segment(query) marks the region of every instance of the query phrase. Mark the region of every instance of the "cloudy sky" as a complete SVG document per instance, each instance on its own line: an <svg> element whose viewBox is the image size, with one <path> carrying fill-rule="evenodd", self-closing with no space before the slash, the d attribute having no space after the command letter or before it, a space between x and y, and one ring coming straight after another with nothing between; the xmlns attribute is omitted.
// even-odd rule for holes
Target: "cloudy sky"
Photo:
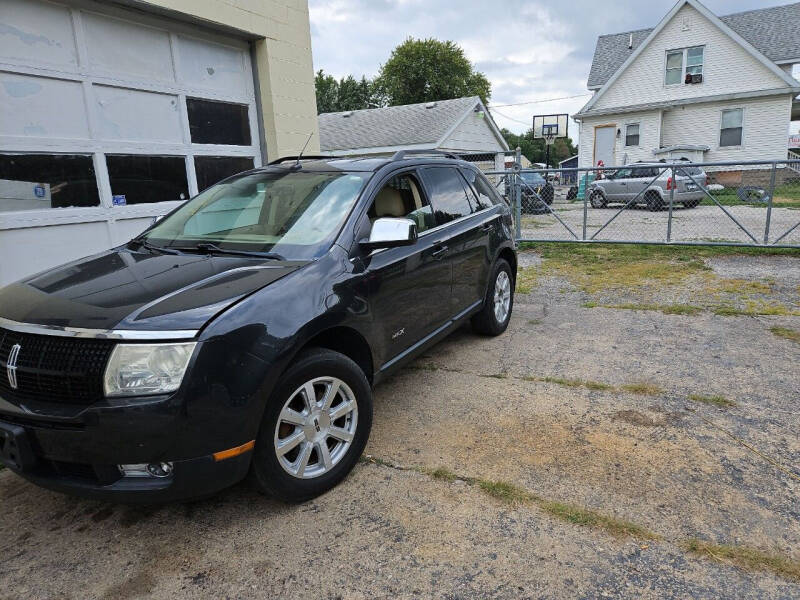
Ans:
<svg viewBox="0 0 800 600"><path fill-rule="evenodd" d="M574 113L588 100L586 82L597 36L604 33L613 33L655 26L674 4L672 0L309 0L315 70L322 69L335 76L374 76L393 48L407 37L448 39L460 44L470 60L491 80L493 114L499 125L519 133L529 128L533 114ZM719 15L784 4L790 0L702 0L708 8ZM582 97L516 106L501 106L528 101L578 96Z"/></svg>

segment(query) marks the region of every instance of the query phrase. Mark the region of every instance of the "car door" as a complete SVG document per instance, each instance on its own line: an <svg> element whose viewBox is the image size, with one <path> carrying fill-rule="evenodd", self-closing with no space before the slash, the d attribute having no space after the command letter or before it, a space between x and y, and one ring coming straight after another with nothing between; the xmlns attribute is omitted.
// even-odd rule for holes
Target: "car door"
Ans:
<svg viewBox="0 0 800 600"><path fill-rule="evenodd" d="M624 202L628 202L638 195L640 200L642 198L644 190L652 178L651 173L652 169L648 167L637 167L632 169L630 178L627 181L626 197L624 198Z"/></svg>
<svg viewBox="0 0 800 600"><path fill-rule="evenodd" d="M494 219L485 211L479 210L477 201L457 166L431 166L420 170L425 187L436 217L437 229L430 232L437 244L447 248L447 258L452 270L452 283L450 300L451 316L455 317L475 306L483 299L488 268L488 255L489 237Z"/></svg>
<svg viewBox="0 0 800 600"><path fill-rule="evenodd" d="M415 221L420 235L416 244L374 251L364 259L370 306L375 334L382 342L380 353L383 359L382 367L386 367L412 347L444 325L450 319L450 301L452 277L452 265L447 259L447 249L435 235L426 235L427 229L434 229L436 224L433 212L415 171L409 170L394 175L385 181L373 198L367 213L371 220L382 217L406 217ZM397 193L402 198L403 209L397 201ZM387 198L394 195L394 201Z"/></svg>
<svg viewBox="0 0 800 600"><path fill-rule="evenodd" d="M630 199L628 196L628 182L631 172L631 168L621 168L616 171L605 186L607 200L615 202L625 202Z"/></svg>

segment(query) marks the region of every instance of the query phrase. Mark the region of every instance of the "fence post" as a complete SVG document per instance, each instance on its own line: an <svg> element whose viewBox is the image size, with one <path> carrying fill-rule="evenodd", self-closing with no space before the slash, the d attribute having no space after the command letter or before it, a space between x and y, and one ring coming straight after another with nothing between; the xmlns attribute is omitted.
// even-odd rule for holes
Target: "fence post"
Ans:
<svg viewBox="0 0 800 600"><path fill-rule="evenodd" d="M676 170L674 164L673 164L671 168L671 175L672 185L670 186L669 207L668 215L667 234L667 243L671 242L671 235L673 212L674 199L675 189L677 186Z"/></svg>
<svg viewBox="0 0 800 600"><path fill-rule="evenodd" d="M586 177L586 183L584 187L583 208L582 241L587 241L587 231L588 209L588 199L589 195L588 191L589 183L588 185L590 171L587 171L584 176ZM577 179L579 190L580 188L580 171L576 171L577 175Z"/></svg>
<svg viewBox="0 0 800 600"><path fill-rule="evenodd" d="M519 181L521 166L521 148L518 146L515 151L515 157L513 181L513 190L515 209L515 234L518 241L521 237L521 182Z"/></svg>
<svg viewBox="0 0 800 600"><path fill-rule="evenodd" d="M771 175L766 216L764 239L764 245L768 244L771 220L771 214L776 185L777 161L773 161Z"/></svg>

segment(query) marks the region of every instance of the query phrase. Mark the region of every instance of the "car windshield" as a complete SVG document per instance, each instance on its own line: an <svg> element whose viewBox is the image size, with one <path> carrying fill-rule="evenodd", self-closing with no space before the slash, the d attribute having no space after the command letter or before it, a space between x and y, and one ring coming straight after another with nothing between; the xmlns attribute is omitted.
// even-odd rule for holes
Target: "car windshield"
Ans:
<svg viewBox="0 0 800 600"><path fill-rule="evenodd" d="M323 255L329 249L370 175L366 173L344 172L310 172L282 170L252 173L222 182L204 191L162 221L140 238L151 247L177 249L212 248L217 251L273 253L289 259L310 259Z"/></svg>
<svg viewBox="0 0 800 600"><path fill-rule="evenodd" d="M528 173L522 172L521 176L524 181L529 184L539 185L545 183L545 179L541 174L537 173L528 172Z"/></svg>

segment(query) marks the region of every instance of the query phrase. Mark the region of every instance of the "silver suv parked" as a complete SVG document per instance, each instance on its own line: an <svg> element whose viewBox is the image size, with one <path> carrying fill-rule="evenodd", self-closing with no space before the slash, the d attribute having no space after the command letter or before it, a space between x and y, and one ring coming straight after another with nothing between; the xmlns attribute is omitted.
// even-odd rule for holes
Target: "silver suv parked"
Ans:
<svg viewBox="0 0 800 600"><path fill-rule="evenodd" d="M652 211L661 210L668 207L671 193L674 185L674 204L681 204L687 208L694 208L702 201L705 195L703 189L707 184L707 175L701 168L694 166L680 167L673 181L672 170L662 163L638 163L619 169L591 183L588 190L590 204L594 208L603 208L612 203L628 204L632 206L642 204Z"/></svg>

